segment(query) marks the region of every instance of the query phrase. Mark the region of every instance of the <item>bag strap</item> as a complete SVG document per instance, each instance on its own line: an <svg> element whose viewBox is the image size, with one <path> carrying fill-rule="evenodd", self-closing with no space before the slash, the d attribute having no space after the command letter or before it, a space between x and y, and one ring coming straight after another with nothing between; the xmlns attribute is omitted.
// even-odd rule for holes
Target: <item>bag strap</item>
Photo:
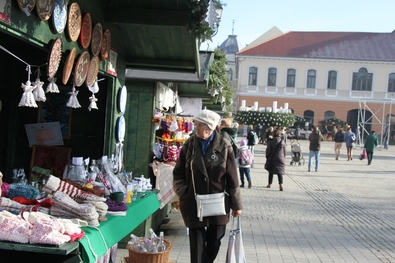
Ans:
<svg viewBox="0 0 395 263"><path fill-rule="evenodd" d="M238 227L235 229L241 229L241 220L240 216L236 217L234 217L233 215L232 225L231 229L234 230L234 223L236 218L237 218L237 223L236 227Z"/></svg>

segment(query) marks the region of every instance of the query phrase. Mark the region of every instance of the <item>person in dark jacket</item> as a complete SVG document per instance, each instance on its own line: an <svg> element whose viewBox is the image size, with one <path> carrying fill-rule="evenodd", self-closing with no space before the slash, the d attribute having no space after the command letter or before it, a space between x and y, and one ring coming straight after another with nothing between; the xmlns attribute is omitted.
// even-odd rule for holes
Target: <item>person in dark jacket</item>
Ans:
<svg viewBox="0 0 395 263"><path fill-rule="evenodd" d="M254 149L255 145L254 141L254 137L256 134L253 130L253 128L251 127L248 132L247 137L247 144L248 148L253 155L254 155Z"/></svg>
<svg viewBox="0 0 395 263"><path fill-rule="evenodd" d="M189 228L190 258L190 263L210 263L214 262L221 245L221 239L225 236L226 226L229 221L230 209L232 209L232 215L236 217L241 215L243 206L241 199L238 174L232 147L230 143L219 134L216 130L220 117L217 113L209 110L203 110L193 117L195 124L196 133L189 138L183 145L179 158L173 170L173 187L175 192L179 198L180 210L185 226ZM197 206L195 198L195 189L197 194L209 194L226 192L225 199L225 205L226 215L203 217L201 222L197 215Z"/></svg>
<svg viewBox="0 0 395 263"><path fill-rule="evenodd" d="M266 162L270 162L270 168L266 168L269 172L267 189L271 187L273 180L273 175L277 173L279 185L279 190L283 192L283 176L285 173L285 165L286 147L285 143L282 138L283 133L283 129L279 128L273 134L274 138L268 141L266 151Z"/></svg>
<svg viewBox="0 0 395 263"><path fill-rule="evenodd" d="M273 139L273 133L274 129L271 125L267 130L265 136L265 143L268 144L269 140Z"/></svg>
<svg viewBox="0 0 395 263"><path fill-rule="evenodd" d="M232 143L233 139L234 139L236 134L237 134L237 128L233 128L231 127L232 125L231 121L228 119L222 119L219 127L220 129L220 134L226 139L230 142Z"/></svg>
<svg viewBox="0 0 395 263"><path fill-rule="evenodd" d="M344 141L344 134L341 128L339 128L335 134L333 138L333 139L335 143L334 148L335 154L335 158L337 161L340 156L340 150Z"/></svg>
<svg viewBox="0 0 395 263"><path fill-rule="evenodd" d="M371 134L367 136L364 143L364 147L366 150L368 162L368 165L370 165L372 161L374 151L378 144L378 139L375 133L375 131L371 131Z"/></svg>
<svg viewBox="0 0 395 263"><path fill-rule="evenodd" d="M312 160L314 156L315 158L315 171L317 172L319 168L320 154L321 143L324 139L318 128L319 127L314 127L312 132L309 136L310 145L309 146L309 155L308 168L308 172L310 172L312 165Z"/></svg>

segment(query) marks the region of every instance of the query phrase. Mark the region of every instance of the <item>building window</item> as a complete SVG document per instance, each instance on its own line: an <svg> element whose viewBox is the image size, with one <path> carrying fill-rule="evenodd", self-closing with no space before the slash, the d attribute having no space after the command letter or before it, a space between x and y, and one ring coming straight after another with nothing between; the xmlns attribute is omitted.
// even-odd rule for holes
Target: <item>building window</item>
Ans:
<svg viewBox="0 0 395 263"><path fill-rule="evenodd" d="M233 73L232 69L229 69L228 74L228 80L231 81L233 80Z"/></svg>
<svg viewBox="0 0 395 263"><path fill-rule="evenodd" d="M373 74L368 72L366 68L360 68L358 72L357 73L353 73L352 90L359 91L371 91L372 89L372 84Z"/></svg>
<svg viewBox="0 0 395 263"><path fill-rule="evenodd" d="M388 92L395 92L395 73L391 73L390 75L389 73L388 84Z"/></svg>
<svg viewBox="0 0 395 263"><path fill-rule="evenodd" d="M267 86L276 86L276 79L277 73L277 69L273 68L269 68L268 71L268 75Z"/></svg>
<svg viewBox="0 0 395 263"><path fill-rule="evenodd" d="M255 67L250 67L249 70L249 78L248 85L256 86L257 84L257 68Z"/></svg>
<svg viewBox="0 0 395 263"><path fill-rule="evenodd" d="M328 78L327 89L331 89L336 90L337 76L337 72L335 71L329 71L328 74Z"/></svg>
<svg viewBox="0 0 395 263"><path fill-rule="evenodd" d="M295 82L296 70L294 69L288 69L287 72L287 80L286 87L295 87Z"/></svg>
<svg viewBox="0 0 395 263"><path fill-rule="evenodd" d="M309 110L305 110L307 111L304 111L304 116L303 116L306 122L305 125L306 126L305 129L309 130L313 127L314 121L314 111Z"/></svg>
<svg viewBox="0 0 395 263"><path fill-rule="evenodd" d="M316 71L314 70L308 70L307 79L307 83L306 88L308 88L315 89L316 75Z"/></svg>
<svg viewBox="0 0 395 263"><path fill-rule="evenodd" d="M324 120L330 119L335 117L335 113L332 111L326 111L324 114Z"/></svg>

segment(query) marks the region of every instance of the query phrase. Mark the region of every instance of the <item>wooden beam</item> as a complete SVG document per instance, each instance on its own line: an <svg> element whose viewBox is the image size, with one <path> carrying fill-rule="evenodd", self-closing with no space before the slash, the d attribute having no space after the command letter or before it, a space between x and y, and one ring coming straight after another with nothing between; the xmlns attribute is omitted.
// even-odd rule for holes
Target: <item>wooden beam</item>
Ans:
<svg viewBox="0 0 395 263"><path fill-rule="evenodd" d="M177 69L192 70L194 73L196 70L194 61L172 60L170 59L166 60L154 59L134 58L128 57L124 60L126 61L126 66L129 67L147 67L158 68Z"/></svg>
<svg viewBox="0 0 395 263"><path fill-rule="evenodd" d="M111 23L139 24L148 25L180 26L186 26L190 19L190 11L176 10L163 10L153 9L131 8L107 8L105 15L105 21Z"/></svg>

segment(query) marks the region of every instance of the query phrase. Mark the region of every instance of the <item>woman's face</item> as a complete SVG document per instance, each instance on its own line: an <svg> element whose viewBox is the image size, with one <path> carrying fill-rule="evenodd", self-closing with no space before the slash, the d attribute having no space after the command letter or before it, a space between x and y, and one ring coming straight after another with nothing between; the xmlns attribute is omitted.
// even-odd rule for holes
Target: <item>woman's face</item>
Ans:
<svg viewBox="0 0 395 263"><path fill-rule="evenodd" d="M213 131L207 126L207 124L196 121L195 120L195 124L196 136L199 138L206 140L209 138Z"/></svg>

